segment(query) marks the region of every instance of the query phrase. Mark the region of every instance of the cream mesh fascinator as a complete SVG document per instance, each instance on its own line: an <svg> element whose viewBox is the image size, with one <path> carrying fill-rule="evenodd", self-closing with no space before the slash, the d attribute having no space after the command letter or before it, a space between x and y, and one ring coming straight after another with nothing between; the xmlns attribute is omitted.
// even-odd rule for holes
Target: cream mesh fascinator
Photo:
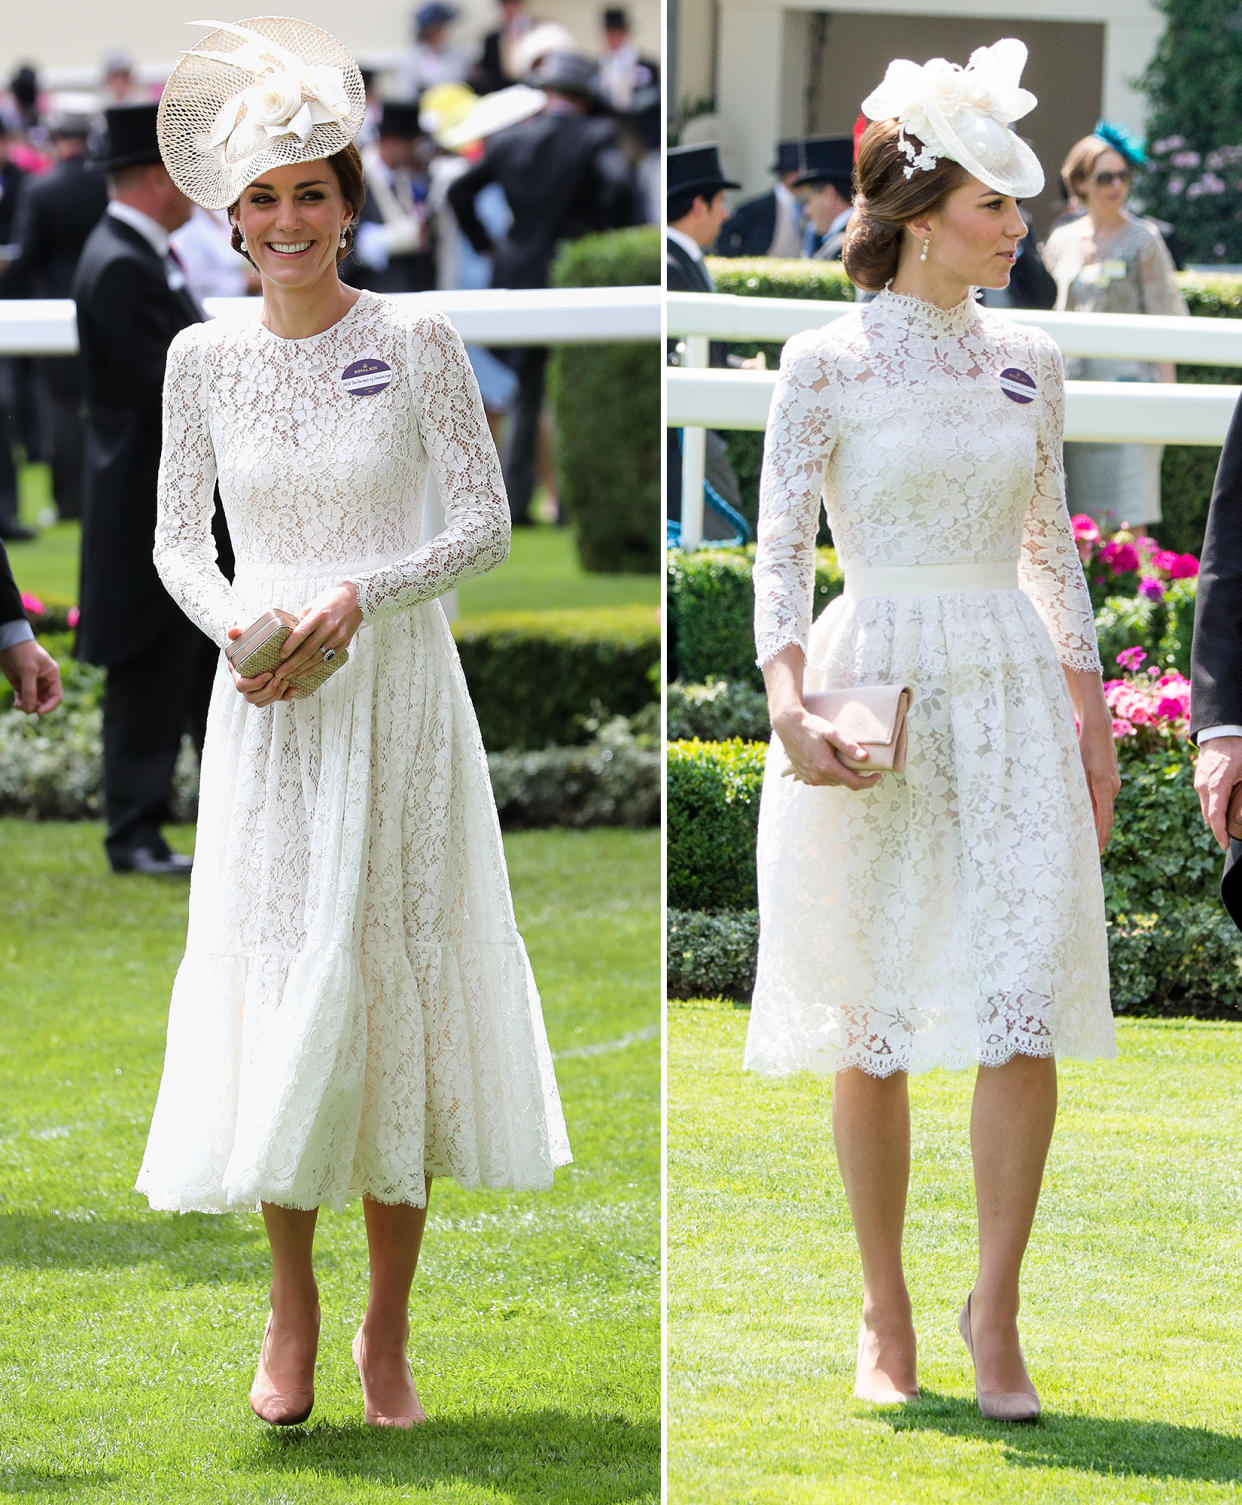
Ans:
<svg viewBox="0 0 1242 1505"><path fill-rule="evenodd" d="M910 164L903 170L908 179L918 170L933 170L942 158L955 161L992 190L1019 198L1033 197L1044 188L1045 176L1035 152L1008 127L1036 107L1036 97L1018 83L1029 52L1021 41L1011 38L974 50L965 68L937 57L921 66L903 58L890 62L883 82L862 102L862 113L872 120L897 119L900 128L899 143ZM920 151L906 134L922 143Z"/></svg>
<svg viewBox="0 0 1242 1505"><path fill-rule="evenodd" d="M364 119L365 91L358 66L340 41L320 28L290 17L255 17L232 25L208 19L189 24L215 29L177 63L163 91L156 121L160 151L171 178L191 200L212 210L233 205L246 185L275 167L322 159L338 152L354 139Z"/></svg>

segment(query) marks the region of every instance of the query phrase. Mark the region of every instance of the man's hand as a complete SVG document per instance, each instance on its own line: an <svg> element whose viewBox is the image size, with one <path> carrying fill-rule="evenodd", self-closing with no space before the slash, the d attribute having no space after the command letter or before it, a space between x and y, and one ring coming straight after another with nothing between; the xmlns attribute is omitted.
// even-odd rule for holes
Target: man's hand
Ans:
<svg viewBox="0 0 1242 1505"><path fill-rule="evenodd" d="M1226 819L1229 801L1234 786L1242 781L1242 736L1222 736L1209 739L1201 745L1198 755L1194 780L1204 819L1222 849L1228 850L1229 840L1226 828Z"/></svg>
<svg viewBox="0 0 1242 1505"><path fill-rule="evenodd" d="M28 639L0 652L0 670L13 686L15 693L15 708L27 713L42 715L56 708L61 702L63 693L59 668L56 662L35 639Z"/></svg>

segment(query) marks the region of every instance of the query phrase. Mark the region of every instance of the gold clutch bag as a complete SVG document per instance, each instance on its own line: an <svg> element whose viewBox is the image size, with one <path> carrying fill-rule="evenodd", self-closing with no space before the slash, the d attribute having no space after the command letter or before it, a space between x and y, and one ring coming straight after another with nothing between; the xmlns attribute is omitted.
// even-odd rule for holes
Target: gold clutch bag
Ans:
<svg viewBox="0 0 1242 1505"><path fill-rule="evenodd" d="M266 612L247 628L226 648L226 656L236 673L243 678L254 678L274 671L280 662L285 642L298 623L298 618L288 612L275 608ZM293 699L305 698L313 693L348 660L348 651L343 648L335 651L334 658L292 677Z"/></svg>
<svg viewBox="0 0 1242 1505"><path fill-rule="evenodd" d="M853 759L838 751L840 761L852 769L865 772L903 772L906 764L907 738L907 715L913 693L907 685L871 685L809 693L803 696L804 707L814 715L830 722L841 735L864 746L869 754L865 762Z"/></svg>

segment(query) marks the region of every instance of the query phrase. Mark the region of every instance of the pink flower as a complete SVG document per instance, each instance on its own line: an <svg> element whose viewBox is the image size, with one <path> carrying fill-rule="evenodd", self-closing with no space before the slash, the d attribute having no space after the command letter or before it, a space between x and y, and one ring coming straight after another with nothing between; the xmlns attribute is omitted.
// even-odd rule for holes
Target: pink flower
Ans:
<svg viewBox="0 0 1242 1505"><path fill-rule="evenodd" d="M1151 563L1153 567L1166 573L1172 575L1173 569L1177 562L1181 557L1174 551L1158 549L1152 555Z"/></svg>
<svg viewBox="0 0 1242 1505"><path fill-rule="evenodd" d="M32 594L22 593L21 598L22 605L27 614L42 615L46 610L45 604L38 598Z"/></svg>
<svg viewBox="0 0 1242 1505"><path fill-rule="evenodd" d="M1165 588L1162 582L1153 576L1143 576L1138 587L1138 594L1155 601L1163 600L1165 593Z"/></svg>
<svg viewBox="0 0 1242 1505"><path fill-rule="evenodd" d="M1112 729L1114 737L1117 740L1134 735L1135 728L1129 721L1115 717L1112 721Z"/></svg>
<svg viewBox="0 0 1242 1505"><path fill-rule="evenodd" d="M78 626L80 615L78 606L74 605L69 608L67 615L67 623L69 627L74 628Z"/></svg>
<svg viewBox="0 0 1242 1505"><path fill-rule="evenodd" d="M1130 671L1137 671L1147 658L1145 650L1138 646L1133 646L1120 652L1116 658L1117 663L1123 668ZM1110 682L1114 684L1122 684L1126 682L1118 680Z"/></svg>
<svg viewBox="0 0 1242 1505"><path fill-rule="evenodd" d="M1169 567L1169 572L1173 579L1195 578L1199 572L1199 560L1193 555L1189 554L1175 555L1175 563Z"/></svg>
<svg viewBox="0 0 1242 1505"><path fill-rule="evenodd" d="M1080 543L1097 543L1100 538L1100 531L1098 525L1090 516L1083 514L1078 514L1071 517L1074 539Z"/></svg>
<svg viewBox="0 0 1242 1505"><path fill-rule="evenodd" d="M1137 571L1140 566L1140 556L1132 543L1118 543L1114 541L1101 548L1101 557L1110 567L1115 576L1123 573Z"/></svg>
<svg viewBox="0 0 1242 1505"><path fill-rule="evenodd" d="M1173 720L1181 719L1188 714L1188 705L1179 697L1166 697L1159 700L1156 707L1157 716Z"/></svg>

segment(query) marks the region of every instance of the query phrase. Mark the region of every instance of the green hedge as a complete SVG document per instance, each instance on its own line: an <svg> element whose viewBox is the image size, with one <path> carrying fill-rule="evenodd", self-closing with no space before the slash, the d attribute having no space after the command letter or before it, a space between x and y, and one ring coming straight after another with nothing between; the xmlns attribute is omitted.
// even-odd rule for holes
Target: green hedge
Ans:
<svg viewBox="0 0 1242 1505"><path fill-rule="evenodd" d="M667 901L670 907L691 910L728 910L750 907L755 903L755 832L765 753L764 745L734 740L716 743L691 742L669 744L666 765L667 832Z"/></svg>
<svg viewBox="0 0 1242 1505"><path fill-rule="evenodd" d="M762 678L756 666L753 627L754 599L751 577L754 554L753 545L736 548L706 548L688 552L676 548L667 552L668 650L670 669L674 676L690 683L720 678L762 685ZM843 579L834 551L825 549L818 552L813 610L816 616L843 588Z"/></svg>
<svg viewBox="0 0 1242 1505"><path fill-rule="evenodd" d="M580 558L587 571L656 573L661 545L661 474L664 449L660 418L664 357L658 340L556 346L549 370L549 393L556 434L556 460L559 499L573 521ZM659 228L645 226L581 239L564 247L552 270L552 285L559 287L603 287L660 284L664 261Z"/></svg>
<svg viewBox="0 0 1242 1505"><path fill-rule="evenodd" d="M757 964L758 914L752 909L728 913L709 913L670 909L667 916L666 987L668 996L673 998L714 997L748 998L752 989Z"/></svg>
<svg viewBox="0 0 1242 1505"><path fill-rule="evenodd" d="M1154 601L1142 596L1109 596L1095 614L1100 653L1105 679L1117 676L1116 655L1125 649L1136 645L1144 648L1152 662L1190 676L1190 653L1197 582L1194 578L1173 582L1163 601Z"/></svg>
<svg viewBox="0 0 1242 1505"><path fill-rule="evenodd" d="M1193 785L1193 748L1172 739L1153 749L1127 738L1117 745L1123 780L1113 835L1103 861L1114 1010L1118 1012L1216 1015L1242 1010L1242 946L1217 897L1222 856L1202 821ZM673 966L673 911L728 912L733 928L678 915L682 948L676 996L723 993L746 995L753 979L740 973L738 958L746 957L746 913L756 905L754 853L764 746L739 742L681 743L670 745L668 763L668 901L670 908L670 970ZM727 960L711 960L705 937L728 936ZM725 986L726 972L736 985Z"/></svg>
<svg viewBox="0 0 1242 1505"><path fill-rule="evenodd" d="M1198 554L1201 550L1211 489L1220 451L1212 446L1167 446L1162 463L1162 523L1155 529L1162 544L1169 549ZM710 258L709 263L718 291L743 296L810 299L832 302L853 301L854 290L840 265L797 260ZM1177 275L1191 316L1242 319L1242 276L1183 273ZM763 433L737 430L728 435L729 454L741 482L744 513L753 524L757 516L758 481L762 462ZM1183 366L1178 369L1178 382L1238 384L1239 368ZM779 360L780 344L739 343L730 347L745 356L763 350L771 367Z"/></svg>
<svg viewBox="0 0 1242 1505"><path fill-rule="evenodd" d="M717 679L701 683L687 685L676 679L667 686L667 738L672 741L722 741L737 738L747 741L766 740L771 732L765 692L748 682Z"/></svg>
<svg viewBox="0 0 1242 1505"><path fill-rule="evenodd" d="M454 623L454 635L488 750L540 748L549 745L581 742L589 732L588 721L605 713L630 715L655 698L660 656L659 625L655 611L643 606L481 615Z"/></svg>

